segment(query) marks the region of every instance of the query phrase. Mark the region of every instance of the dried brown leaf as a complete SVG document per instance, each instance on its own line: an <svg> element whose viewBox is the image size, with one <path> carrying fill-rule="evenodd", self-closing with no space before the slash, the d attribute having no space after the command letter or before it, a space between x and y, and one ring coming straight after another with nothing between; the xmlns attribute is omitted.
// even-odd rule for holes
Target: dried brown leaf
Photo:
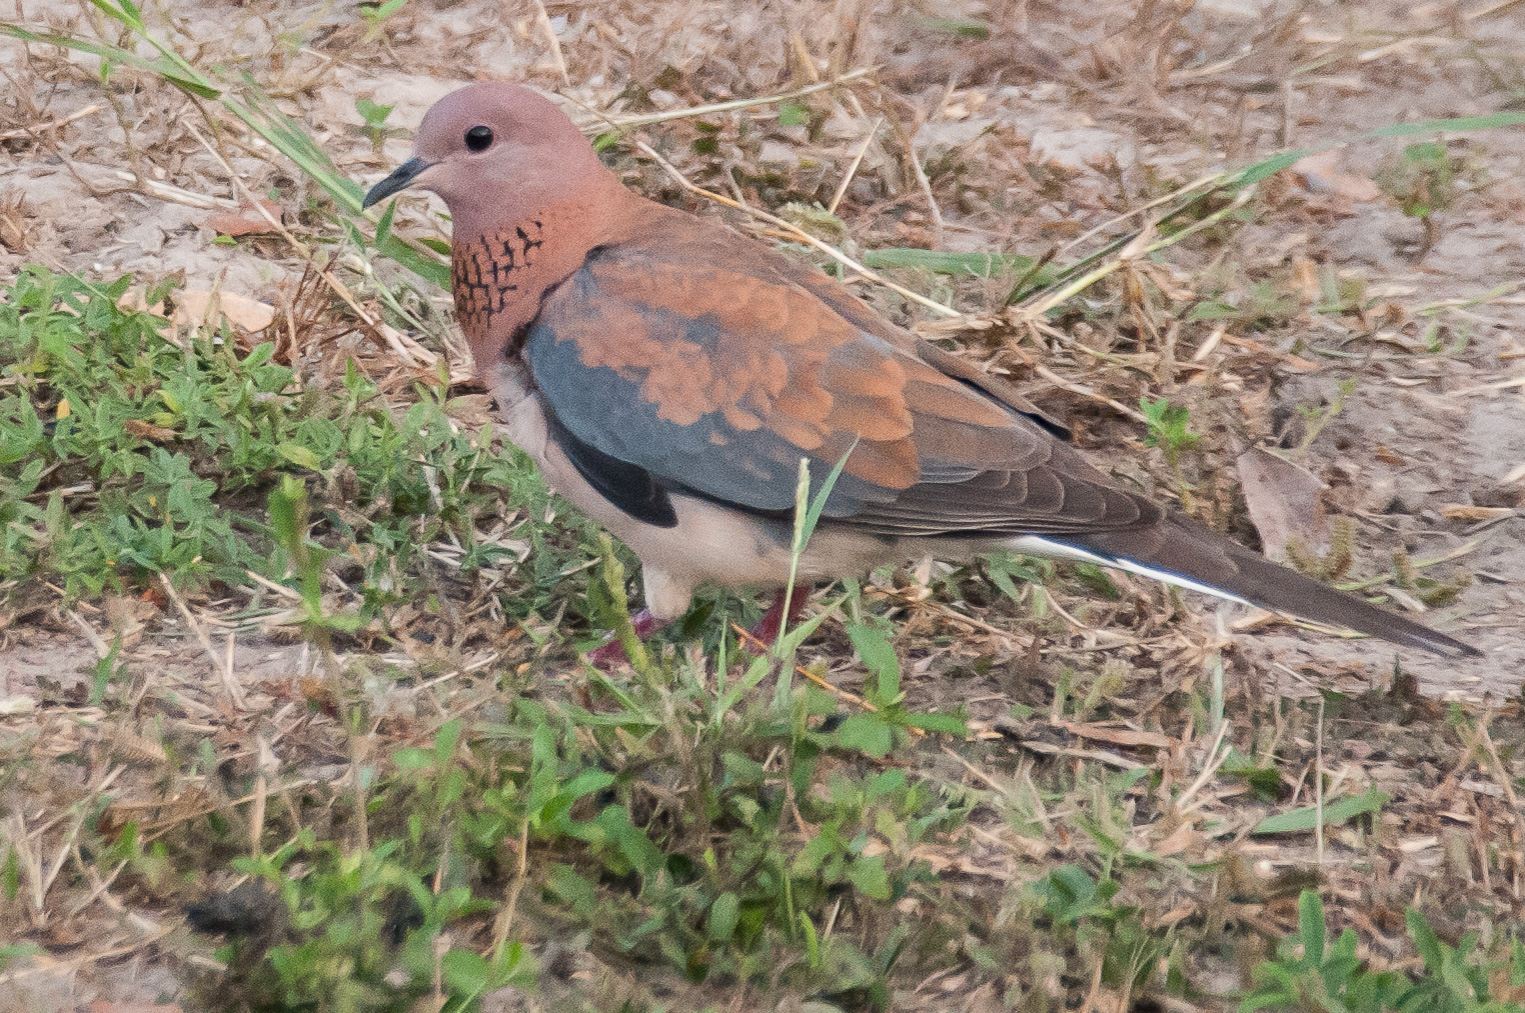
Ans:
<svg viewBox="0 0 1525 1013"><path fill-rule="evenodd" d="M1054 725L1080 737L1097 741L1103 741L1122 746L1146 746L1158 748L1171 748L1178 744L1176 740L1162 733L1064 721L1055 721Z"/></svg>
<svg viewBox="0 0 1525 1013"><path fill-rule="evenodd" d="M1292 172L1307 190L1315 194L1330 194L1353 202L1370 202L1381 198L1381 190L1373 180L1344 171L1341 167L1343 152L1336 148L1318 154L1305 157L1293 165Z"/></svg>
<svg viewBox="0 0 1525 1013"><path fill-rule="evenodd" d="M274 308L253 298L230 292L215 293L217 305L223 317L239 328L252 332L263 330L274 319ZM171 317L173 323L184 326L194 326L208 320L208 308L214 296L214 292L202 290L186 290L175 294L176 305Z"/></svg>
<svg viewBox="0 0 1525 1013"><path fill-rule="evenodd" d="M122 424L125 431L131 435L144 439L159 441L165 441L173 439L176 435L175 430L141 420L129 418L124 420Z"/></svg>
<svg viewBox="0 0 1525 1013"><path fill-rule="evenodd" d="M1237 465L1250 517L1260 535L1265 553L1271 558L1280 561L1287 560L1287 544L1295 539L1304 546L1322 551L1328 546L1329 534L1321 503L1321 495L1325 485L1319 478L1301 467L1261 448L1255 447L1238 456Z"/></svg>
<svg viewBox="0 0 1525 1013"><path fill-rule="evenodd" d="M276 232L276 228L250 204L245 204L236 209L216 212L203 221L203 225L222 235L233 237L258 234L267 234ZM278 223L282 220L282 209L272 201L261 199L260 203Z"/></svg>

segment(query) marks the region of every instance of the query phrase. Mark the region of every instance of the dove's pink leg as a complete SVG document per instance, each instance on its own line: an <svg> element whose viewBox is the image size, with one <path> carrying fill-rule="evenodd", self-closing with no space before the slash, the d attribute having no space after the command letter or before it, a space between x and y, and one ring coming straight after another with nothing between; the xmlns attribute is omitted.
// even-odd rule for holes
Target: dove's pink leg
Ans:
<svg viewBox="0 0 1525 1013"><path fill-rule="evenodd" d="M588 654L589 659L596 667L606 670L628 660L624 647L617 637L612 637L609 641ZM643 640L667 624L666 622L658 619L647 609L643 608L630 617L636 636Z"/></svg>
<svg viewBox="0 0 1525 1013"><path fill-rule="evenodd" d="M780 588L766 613L750 632L753 638L770 647L779 635L784 611L784 590ZM599 669L608 669L628 660L625 650L617 638L612 638L588 655L590 661ZM642 609L630 617L636 634L643 640L667 624L653 616L648 609ZM794 627L801 618L812 589L807 585L798 585L789 600L788 625Z"/></svg>
<svg viewBox="0 0 1525 1013"><path fill-rule="evenodd" d="M780 589L776 593L773 603L763 617L753 629L750 634L763 644L771 646L777 638L780 632L784 615L785 589ZM810 597L811 587L807 585L797 585L790 597L788 613L788 627L794 627L803 615L804 607Z"/></svg>

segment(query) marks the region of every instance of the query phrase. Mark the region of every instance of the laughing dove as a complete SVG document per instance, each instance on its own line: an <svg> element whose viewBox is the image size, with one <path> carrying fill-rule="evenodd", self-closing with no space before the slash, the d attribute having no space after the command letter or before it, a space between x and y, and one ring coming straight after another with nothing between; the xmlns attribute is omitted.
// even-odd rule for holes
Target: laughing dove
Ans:
<svg viewBox="0 0 1525 1013"><path fill-rule="evenodd" d="M626 543L642 561L649 628L684 613L698 585L778 589L787 583L799 460L806 457L816 489L844 455L848 458L797 569L800 582L827 581L927 555L956 560L996 548L1089 561L1211 594L1345 626L1398 643L1452 656L1478 653L1467 645L1280 566L1101 474L1064 440L1066 433L1008 385L888 323L828 276L725 228L632 194L605 168L577 127L550 101L521 86L485 82L448 94L426 113L416 138L415 156L369 190L366 207L415 184L441 195L453 217L452 287L458 319L471 345L480 378L496 397L510 439L536 460L549 484Z"/></svg>

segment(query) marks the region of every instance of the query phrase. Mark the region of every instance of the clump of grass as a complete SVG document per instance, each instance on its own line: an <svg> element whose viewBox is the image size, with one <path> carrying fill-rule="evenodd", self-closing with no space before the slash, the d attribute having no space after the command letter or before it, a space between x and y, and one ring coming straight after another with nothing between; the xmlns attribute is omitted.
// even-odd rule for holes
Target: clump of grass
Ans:
<svg viewBox="0 0 1525 1013"><path fill-rule="evenodd" d="M544 489L523 456L495 448L491 430L470 434L451 418L452 406L440 382L419 382L416 402L395 410L351 359L341 384L330 390L304 384L294 369L271 361L276 346L267 342L242 351L233 333L198 329L173 336L163 318L119 307L128 278L102 287L32 266L0 293L0 367L9 381L0 395L0 522L0 582L21 582L34 576L60 580L68 597L143 589L158 572L189 585L249 583L248 570L280 582L294 561L273 542L257 507L264 491L283 478L313 492L309 535L330 547L329 569L352 580L362 623L412 595L411 569L431 542L455 539L467 570L496 562L506 550L478 540L478 522L512 501L545 503ZM153 304L169 291L162 285L147 296Z"/></svg>
<svg viewBox="0 0 1525 1013"><path fill-rule="evenodd" d="M1300 572L1330 583L1339 581L1347 574L1354 562L1354 549L1357 530L1354 522L1349 517L1337 517L1333 523L1333 530L1328 550L1321 554L1305 545L1301 539L1294 537L1287 543L1286 550L1289 563Z"/></svg>
<svg viewBox="0 0 1525 1013"><path fill-rule="evenodd" d="M1293 452L1293 457L1300 457L1306 454L1313 443L1329 424L1335 420L1344 410L1349 399L1356 390L1357 382L1353 379L1346 379L1337 382L1335 392L1326 403L1313 405L1299 404L1296 411L1303 422L1303 433L1298 445Z"/></svg>
<svg viewBox="0 0 1525 1013"><path fill-rule="evenodd" d="M1442 607L1452 602L1471 582L1471 575L1466 570L1458 570L1447 578L1439 579L1424 576L1416 572L1416 566L1405 549L1400 548L1393 552L1393 584L1412 593L1429 607Z"/></svg>
<svg viewBox="0 0 1525 1013"><path fill-rule="evenodd" d="M1328 938L1323 904L1317 892L1305 889L1298 898L1298 933L1284 940L1275 958L1257 964L1252 975L1258 987L1239 1004L1241 1013L1259 1010L1367 1013L1517 1013L1524 1008L1519 999L1520 987L1525 981L1525 948L1518 939L1502 940L1503 945L1484 946L1477 934L1468 933L1454 947L1441 941L1420 912L1410 907L1405 914L1407 932L1419 955L1422 970L1417 978L1404 970L1379 970L1359 955L1357 934L1348 927L1332 943Z"/></svg>
<svg viewBox="0 0 1525 1013"><path fill-rule="evenodd" d="M895 652L881 630L859 625L848 630L877 678L870 709L837 722L837 699L816 686L782 680L782 705L755 691L825 619L827 609L788 633L777 649L743 661L739 673L669 649L643 653L628 680L590 671L583 703L526 694L509 700L500 719L470 729L457 719L439 724L429 748L401 748L331 839L302 828L275 851L233 861L233 870L264 882L277 901L273 931L236 933L220 954L243 1000L255 1008L298 1009L313 1003L359 1010L394 1009L432 993L440 1010L468 1010L486 990L534 984L536 964L512 937L517 912L587 938L596 951L668 968L690 981L764 982L885 1009L896 961L926 927L894 906L935 879L917 850L963 826L976 798L877 761L920 726L962 732L957 717L915 714L905 707ZM275 525L289 544L308 509L298 484L286 479L271 497ZM363 691L339 684L334 704L347 728L374 723ZM613 606L622 597L624 570L606 542L601 598ZM456 946L454 940L485 931L482 915L497 909L490 945ZM306 631L322 647L327 627L316 603ZM305 577L320 565L318 556L290 549Z"/></svg>

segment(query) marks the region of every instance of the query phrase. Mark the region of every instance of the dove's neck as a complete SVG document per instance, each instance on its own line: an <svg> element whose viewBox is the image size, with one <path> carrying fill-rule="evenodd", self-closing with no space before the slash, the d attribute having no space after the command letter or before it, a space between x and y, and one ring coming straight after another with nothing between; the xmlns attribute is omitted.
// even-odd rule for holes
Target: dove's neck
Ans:
<svg viewBox="0 0 1525 1013"><path fill-rule="evenodd" d="M611 238L635 197L600 165L598 171L571 187L562 186L545 200L527 200L523 189L503 201L473 200L471 208L453 209L452 288L458 320L472 348L479 375L487 375L492 362L517 355L525 327L537 316L544 294L580 268L589 250Z"/></svg>

